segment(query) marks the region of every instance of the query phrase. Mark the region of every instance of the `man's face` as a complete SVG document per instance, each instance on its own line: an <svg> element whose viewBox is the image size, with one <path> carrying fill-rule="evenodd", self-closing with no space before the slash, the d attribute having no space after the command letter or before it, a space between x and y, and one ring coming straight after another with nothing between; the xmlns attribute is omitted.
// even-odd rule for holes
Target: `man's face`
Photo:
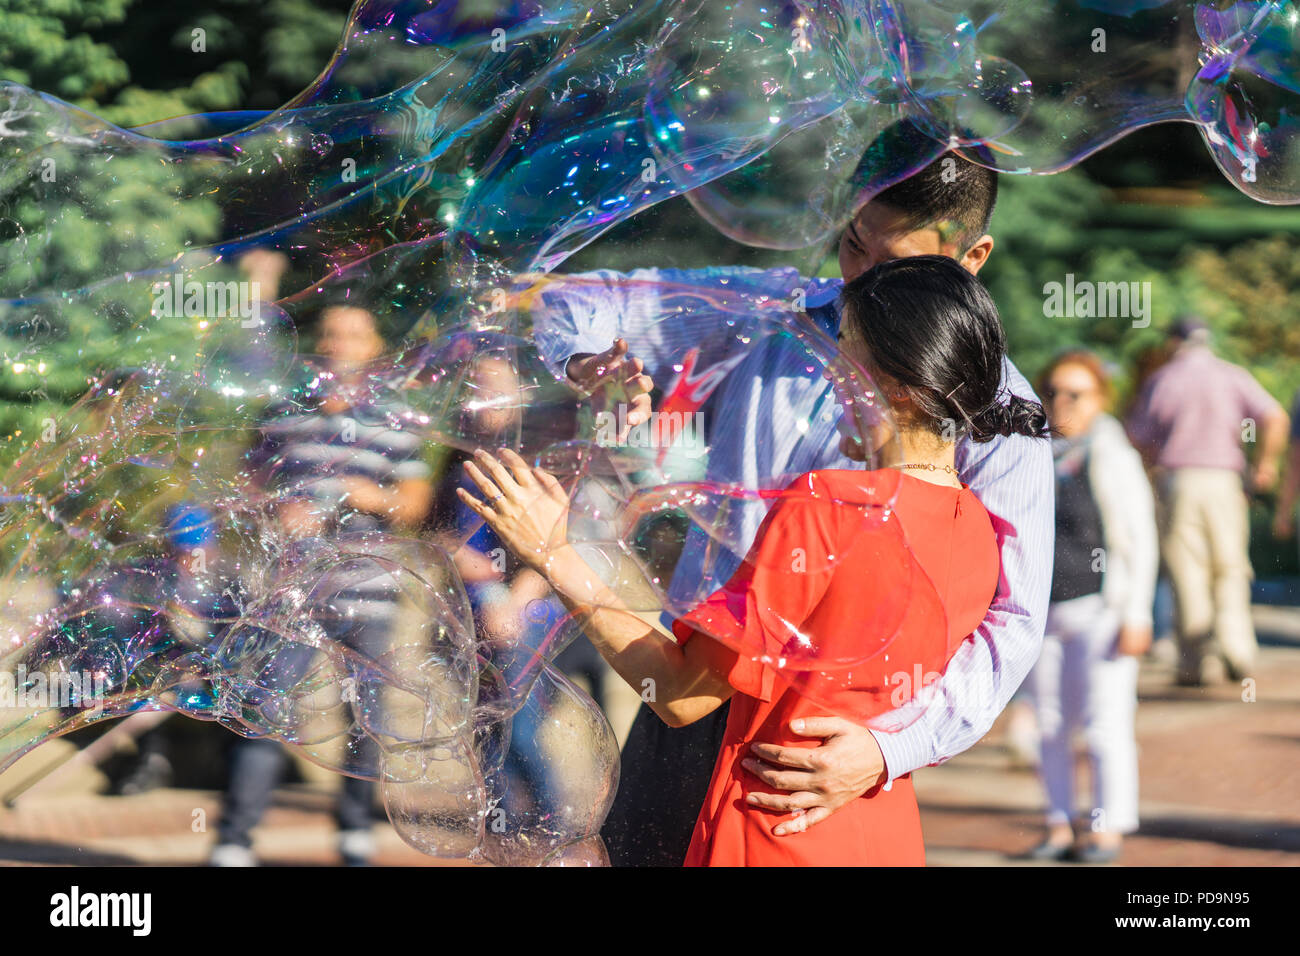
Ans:
<svg viewBox="0 0 1300 956"><path fill-rule="evenodd" d="M844 230L839 247L839 263L843 280L848 283L880 263L894 259L930 254L956 255L955 245L943 243L937 225L909 231L904 224L902 214L890 208L873 202L864 206Z"/></svg>
<svg viewBox="0 0 1300 956"><path fill-rule="evenodd" d="M327 310L322 317L320 331L317 343L317 352L339 370L348 371L362 367L378 358L383 353L384 343L378 332L375 318L368 310L354 307L335 307Z"/></svg>

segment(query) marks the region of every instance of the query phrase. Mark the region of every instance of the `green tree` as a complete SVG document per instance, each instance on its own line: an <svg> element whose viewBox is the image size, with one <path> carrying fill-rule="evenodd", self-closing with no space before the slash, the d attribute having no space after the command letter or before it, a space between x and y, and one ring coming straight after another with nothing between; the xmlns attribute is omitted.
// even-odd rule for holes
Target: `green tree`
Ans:
<svg viewBox="0 0 1300 956"><path fill-rule="evenodd" d="M303 89L325 66L342 36L350 0L214 0L200 4L178 4L161 0L68 0L34 5L27 0L0 0L0 77L52 94L126 127L198 112L278 108Z"/></svg>

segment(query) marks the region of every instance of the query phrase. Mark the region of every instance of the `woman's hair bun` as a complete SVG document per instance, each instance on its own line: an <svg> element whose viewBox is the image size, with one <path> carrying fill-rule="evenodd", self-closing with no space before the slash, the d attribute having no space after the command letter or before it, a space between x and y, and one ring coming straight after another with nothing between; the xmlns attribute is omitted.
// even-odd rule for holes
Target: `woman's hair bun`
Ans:
<svg viewBox="0 0 1300 956"><path fill-rule="evenodd" d="M986 442L997 436L1023 435L1029 437L1043 437L1049 433L1049 423L1042 404L1012 394L1007 403L998 402L972 417L970 435L973 441Z"/></svg>

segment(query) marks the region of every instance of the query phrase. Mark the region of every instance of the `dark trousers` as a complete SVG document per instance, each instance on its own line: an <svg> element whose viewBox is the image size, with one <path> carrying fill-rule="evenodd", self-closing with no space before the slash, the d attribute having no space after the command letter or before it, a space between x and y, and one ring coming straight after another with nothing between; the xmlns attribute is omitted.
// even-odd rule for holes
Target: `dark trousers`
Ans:
<svg viewBox="0 0 1300 956"><path fill-rule="evenodd" d="M229 774L218 831L219 843L252 847L251 830L259 824L284 773L289 759L282 743L268 738L238 738L231 748ZM376 785L373 780L344 776L335 815L339 830L369 830ZM344 641L373 659L379 657L387 649L390 627L387 619L350 624ZM349 771L373 774L378 765L379 745L366 734L357 734L348 742L345 766ZM360 693L367 708L376 704L377 691L368 682Z"/></svg>
<svg viewBox="0 0 1300 956"><path fill-rule="evenodd" d="M613 866L640 867L680 867L684 862L698 814L704 802L724 736L729 710L729 701L706 717L683 728L670 728L646 705L642 703L623 749L619 788L602 833Z"/></svg>

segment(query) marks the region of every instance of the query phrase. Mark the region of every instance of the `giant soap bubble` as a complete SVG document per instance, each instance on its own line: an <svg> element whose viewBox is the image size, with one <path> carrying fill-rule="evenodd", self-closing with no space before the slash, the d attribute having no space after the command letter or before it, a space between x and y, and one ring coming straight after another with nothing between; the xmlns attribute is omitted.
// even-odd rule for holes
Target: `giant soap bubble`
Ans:
<svg viewBox="0 0 1300 956"><path fill-rule="evenodd" d="M1195 123L1227 179L1263 203L1300 201L1293 100L1299 75L1293 3L1084 2L826 2L373 0L356 4L333 59L308 88L273 113L175 117L132 131L16 83L0 83L0 448L0 674L0 768L51 737L141 710L169 710L286 743L322 766L377 782L401 836L424 853L504 864L579 865L604 861L597 834L617 782L617 748L600 708L555 665L578 631L558 603L454 503L461 459L480 445L511 447L559 476L573 498L569 537L637 616L682 616L730 576L775 503L797 509L796 461L824 461L845 411L864 441L891 420L867 376L838 357L826 310L836 284L807 279L860 204L949 149L1007 174L1061 171L1139 126L1173 120ZM671 242L649 243L624 271L564 277L561 267L609 231L666 207L685 196L693 231L784 253L786 269L637 271L637 266L679 265ZM863 646L796 640L735 650L774 663L802 693L833 708L872 686L899 622L888 608L864 608ZM658 388L654 427L623 437L619 395L582 396L563 381L569 322L583 325L582 351L599 351L619 334L651 365ZM739 455L725 441L745 380L774 354L785 356L784 386L807 402L762 403L764 440ZM897 533L886 496L868 507L841 501L868 546ZM375 317L386 344L357 352L358 312ZM904 562L895 584L921 602L931 596L914 565Z"/></svg>

